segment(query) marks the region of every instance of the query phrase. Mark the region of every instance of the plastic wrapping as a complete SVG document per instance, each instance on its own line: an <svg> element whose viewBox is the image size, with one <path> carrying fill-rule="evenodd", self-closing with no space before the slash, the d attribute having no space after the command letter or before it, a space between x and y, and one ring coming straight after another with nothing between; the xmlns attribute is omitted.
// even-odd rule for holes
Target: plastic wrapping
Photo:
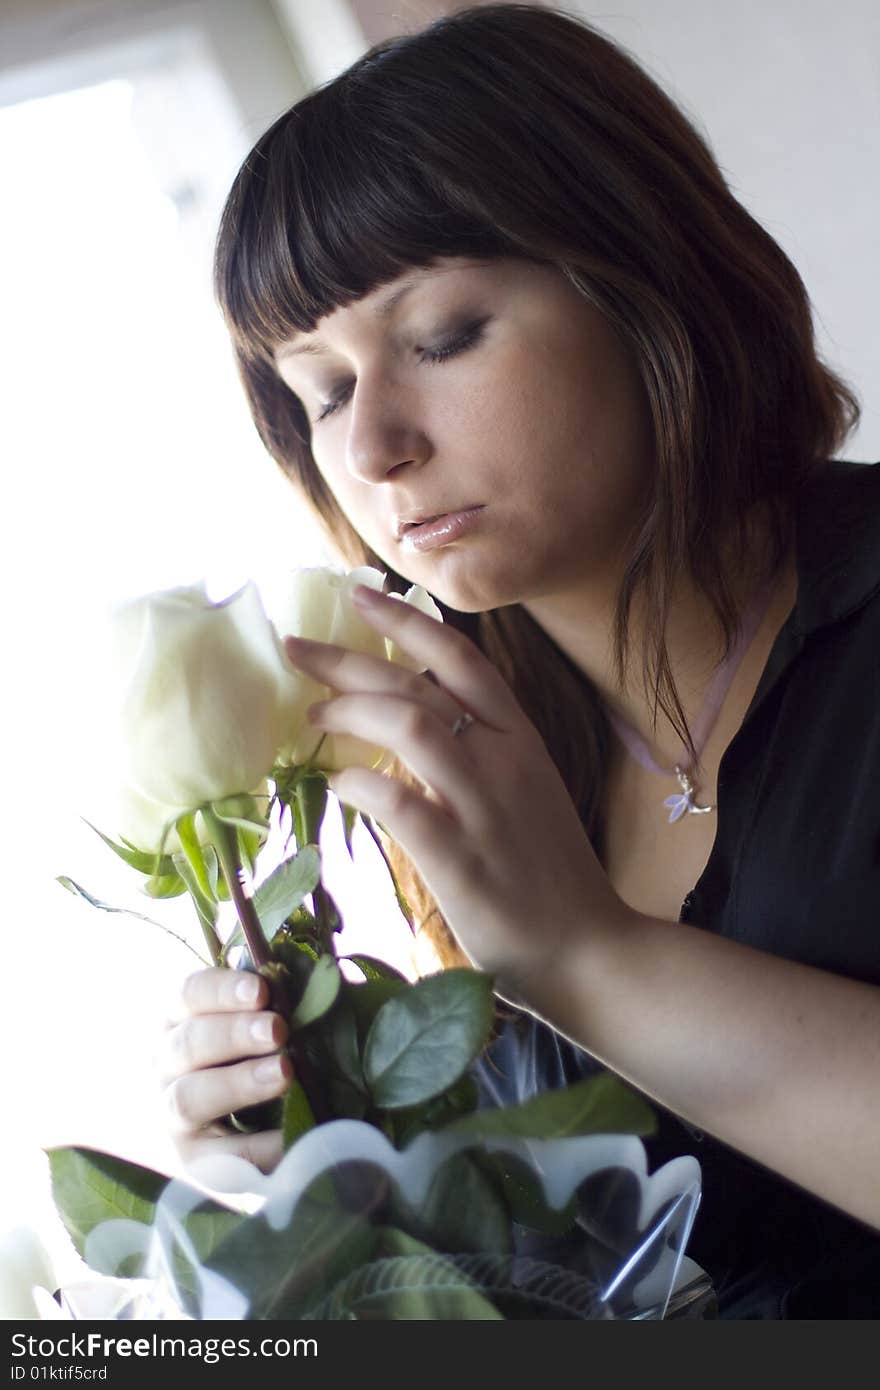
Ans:
<svg viewBox="0 0 880 1390"><path fill-rule="evenodd" d="M685 1155L648 1174L644 1144L634 1136L604 1135L545 1140L482 1137L439 1131L422 1133L404 1150L396 1150L376 1127L359 1121L339 1120L319 1126L297 1142L269 1177L239 1158L206 1159L191 1167L191 1181L172 1180L161 1194L151 1226L128 1220L107 1221L90 1232L84 1253L89 1266L109 1276L138 1271L140 1310L127 1316L186 1316L198 1319L564 1319L662 1319L706 1296L706 1280L684 1252L699 1200L700 1172L696 1159ZM490 1201L482 1178L486 1165L502 1176L509 1208ZM543 1212L538 1228L516 1218Z"/></svg>

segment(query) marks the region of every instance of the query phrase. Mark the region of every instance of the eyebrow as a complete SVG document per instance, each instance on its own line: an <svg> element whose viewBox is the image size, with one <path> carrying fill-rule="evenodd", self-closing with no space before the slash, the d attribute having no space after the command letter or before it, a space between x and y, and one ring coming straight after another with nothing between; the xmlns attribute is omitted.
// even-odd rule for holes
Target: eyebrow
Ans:
<svg viewBox="0 0 880 1390"><path fill-rule="evenodd" d="M404 282L372 309L372 314L377 318L387 318L394 310L402 299L413 289L423 282L423 277L409 279ZM278 360L301 354L320 355L329 351L326 347L316 342L305 342L298 346L290 345L283 348L277 354Z"/></svg>

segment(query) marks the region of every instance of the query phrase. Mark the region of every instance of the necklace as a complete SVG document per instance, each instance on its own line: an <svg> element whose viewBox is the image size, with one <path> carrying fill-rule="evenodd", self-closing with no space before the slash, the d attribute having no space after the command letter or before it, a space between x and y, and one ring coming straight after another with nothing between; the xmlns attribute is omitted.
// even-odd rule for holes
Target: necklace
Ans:
<svg viewBox="0 0 880 1390"><path fill-rule="evenodd" d="M768 609L773 595L772 581L768 579L758 590L742 617L735 640L726 659L718 665L694 724L692 733L698 761L716 721L725 697L748 647ZM608 718L630 755L644 768L664 776L676 775L680 792L666 798L663 804L669 811L669 824L674 823L686 814L707 814L717 809L716 805L699 805L695 799L697 789L690 775L695 765L694 761L685 764L683 760L670 769L662 767L652 758L648 746L634 728L609 710Z"/></svg>

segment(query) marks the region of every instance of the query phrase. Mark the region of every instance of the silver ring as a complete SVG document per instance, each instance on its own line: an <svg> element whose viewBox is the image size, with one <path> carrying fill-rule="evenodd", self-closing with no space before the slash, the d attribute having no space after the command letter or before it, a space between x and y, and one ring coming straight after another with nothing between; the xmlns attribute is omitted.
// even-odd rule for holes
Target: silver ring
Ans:
<svg viewBox="0 0 880 1390"><path fill-rule="evenodd" d="M468 711L463 711L454 722L451 731L453 736L457 736L463 732L476 721Z"/></svg>

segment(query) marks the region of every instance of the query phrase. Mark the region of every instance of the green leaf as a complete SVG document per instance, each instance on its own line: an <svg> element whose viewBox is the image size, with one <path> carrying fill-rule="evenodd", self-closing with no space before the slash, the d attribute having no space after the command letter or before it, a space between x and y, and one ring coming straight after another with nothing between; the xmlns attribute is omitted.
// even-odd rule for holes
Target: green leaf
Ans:
<svg viewBox="0 0 880 1390"><path fill-rule="evenodd" d="M154 1220L156 1203L170 1180L168 1176L103 1152L82 1147L56 1147L46 1150L49 1162L53 1201L78 1253L82 1256L87 1235L103 1221L123 1218L150 1224Z"/></svg>
<svg viewBox="0 0 880 1390"><path fill-rule="evenodd" d="M404 975L389 964L377 958L361 954L356 954L342 957L355 963L368 980L383 979L392 979L401 981L405 983L409 983Z"/></svg>
<svg viewBox="0 0 880 1390"><path fill-rule="evenodd" d="M447 1127L456 1118L474 1111L479 1103L479 1090L471 1072L466 1072L454 1085L433 1099L415 1107L390 1112L389 1117L392 1127L395 1146L403 1149L422 1131Z"/></svg>
<svg viewBox="0 0 880 1390"><path fill-rule="evenodd" d="M315 1119L305 1091L300 1081L294 1078L283 1098L282 1123L282 1137L283 1147L286 1152L296 1140L315 1126Z"/></svg>
<svg viewBox="0 0 880 1390"><path fill-rule="evenodd" d="M210 1199L205 1198L189 1211L183 1222L184 1229L195 1250L200 1263L209 1259L216 1248L240 1225L247 1219L245 1214L220 1207ZM168 1269L171 1275L174 1296L184 1312L194 1318L199 1309L199 1294L201 1287L201 1271L194 1265L189 1250L174 1241L169 1252Z"/></svg>
<svg viewBox="0 0 880 1390"><path fill-rule="evenodd" d="M217 852L211 844L201 846L211 892L211 897L215 900L219 900L221 882L225 888L225 880L220 873Z"/></svg>
<svg viewBox="0 0 880 1390"><path fill-rule="evenodd" d="M195 954L199 960L204 961L201 956L186 939L168 928L164 924L131 909L112 906L96 898L70 877L62 875L56 877L56 881L64 888L75 896L81 897L93 907L103 911L127 915L156 927L166 932Z"/></svg>
<svg viewBox="0 0 880 1390"><path fill-rule="evenodd" d="M446 1252L480 1252L509 1253L512 1249L512 1236L509 1211L493 1179L466 1152L453 1155L439 1166L417 1211L408 1207L399 1195L393 1210L394 1220L434 1248Z"/></svg>
<svg viewBox="0 0 880 1390"><path fill-rule="evenodd" d="M369 1109L369 1101L363 1089L359 1090L344 1078L338 1075L321 1076L322 1092L329 1112L334 1119L345 1119L364 1120Z"/></svg>
<svg viewBox="0 0 880 1390"><path fill-rule="evenodd" d="M513 1221L549 1236L560 1236L569 1232L574 1224L577 1208L576 1198L574 1194L561 1209L553 1208L548 1202L538 1175L533 1167L519 1156L503 1151L489 1152L483 1149L471 1156L482 1170L491 1173L506 1202Z"/></svg>
<svg viewBox="0 0 880 1390"><path fill-rule="evenodd" d="M176 873L149 878L143 886L144 892L153 899L164 900L180 896L187 891L187 886L180 874Z"/></svg>
<svg viewBox="0 0 880 1390"><path fill-rule="evenodd" d="M306 906L299 906L289 913L286 920L285 929L290 931L292 935L300 937L307 936L312 939L317 929L316 917Z"/></svg>
<svg viewBox="0 0 880 1390"><path fill-rule="evenodd" d="M445 1090L458 1080L486 1043L493 1022L492 977L468 968L455 968L425 977L385 1003L374 1018L364 1049L364 1073L375 1105L390 1109L420 1104Z"/></svg>
<svg viewBox="0 0 880 1390"><path fill-rule="evenodd" d="M383 978L378 977L362 983L343 982L343 990L352 1007L357 1027L359 1045L363 1047L374 1019L380 1008L389 1000L409 987L409 982L401 979Z"/></svg>
<svg viewBox="0 0 880 1390"><path fill-rule="evenodd" d="M211 835L212 844L220 851L216 833L216 825L218 821L230 831L235 832L232 838L236 850L241 853L243 847L246 867L251 871L259 849L268 837L268 797L265 811L261 811L253 797L248 795L238 795L207 804L201 808L206 824L211 824L212 818L215 830Z"/></svg>
<svg viewBox="0 0 880 1390"><path fill-rule="evenodd" d="M180 876L189 892L195 906L198 917L203 926L215 932L218 914L217 903L209 898L203 893L196 873L186 855L181 853L174 858Z"/></svg>
<svg viewBox="0 0 880 1390"><path fill-rule="evenodd" d="M272 958L278 960L287 967L292 976L292 983L300 985L300 990L304 989L311 971L305 967L309 961L316 962L319 957L319 953L312 944L311 940L292 930L285 924L274 936L271 945ZM292 997L296 998L296 990Z"/></svg>
<svg viewBox="0 0 880 1390"><path fill-rule="evenodd" d="M187 813L178 819L176 826L182 850L203 899L210 904L216 900L211 881L209 867L195 829L195 813ZM175 855L174 861L176 869L181 872L181 855Z"/></svg>
<svg viewBox="0 0 880 1390"><path fill-rule="evenodd" d="M477 1111L452 1123L447 1130L456 1133L471 1133L480 1137L510 1136L549 1139L598 1133L649 1135L656 1130L656 1116L647 1102L610 1071L569 1085L542 1093L518 1105Z"/></svg>
<svg viewBox="0 0 880 1390"><path fill-rule="evenodd" d="M414 930L414 916L411 908L400 887L387 852L372 818L363 815L362 820L378 849L390 878L394 889L397 902L401 913L411 930Z"/></svg>
<svg viewBox="0 0 880 1390"><path fill-rule="evenodd" d="M84 1257L88 1236L104 1222L123 1219L153 1227L157 1204L170 1181L168 1176L100 1151L76 1147L61 1147L48 1150L53 1200L79 1254ZM243 1214L223 1206L181 1183L192 1200L192 1206L182 1223L200 1261L208 1260L216 1247L247 1219ZM178 1247L172 1251L169 1267L174 1279L175 1291L186 1312L192 1313L198 1282L191 1261ZM127 1255L117 1268L100 1268L96 1272L130 1278L144 1274L142 1257Z"/></svg>
<svg viewBox="0 0 880 1390"><path fill-rule="evenodd" d="M327 778L323 773L300 775L296 782L294 796L294 815L297 839L300 845L310 844L319 845L320 830L326 810L328 795Z"/></svg>
<svg viewBox="0 0 880 1390"><path fill-rule="evenodd" d="M86 825L96 833L112 851L131 867L148 876L163 876L173 873L173 863L170 855L140 851L123 838L124 844L118 844L86 820Z"/></svg>
<svg viewBox="0 0 880 1390"><path fill-rule="evenodd" d="M253 821L228 815L217 816L222 823L232 828L242 830L257 837L261 843L266 839L267 835L266 827L260 821Z"/></svg>
<svg viewBox="0 0 880 1390"><path fill-rule="evenodd" d="M256 862L260 849L266 838L265 833L261 834L254 830L249 830L238 824L236 832L240 859L248 873L253 876L256 866Z"/></svg>
<svg viewBox="0 0 880 1390"><path fill-rule="evenodd" d="M355 1015L349 997L341 992L328 1018L326 1036L333 1064L349 1084L363 1094L366 1090L358 1041Z"/></svg>
<svg viewBox="0 0 880 1390"><path fill-rule="evenodd" d="M292 836L296 845L301 848L305 847L309 841L306 832L301 804L295 795L295 786L291 791L292 800L288 803L290 807L292 816Z"/></svg>
<svg viewBox="0 0 880 1390"><path fill-rule="evenodd" d="M282 862L256 890L254 896L254 904L265 935L270 942L278 929L302 903L305 897L314 891L320 879L320 852L315 845L307 845L291 858Z"/></svg>
<svg viewBox="0 0 880 1390"><path fill-rule="evenodd" d="M325 1299L304 1312L303 1317L313 1320L503 1320L503 1315L456 1264L407 1233L393 1227L381 1227L376 1233L375 1258L352 1267L346 1278L339 1281Z"/></svg>
<svg viewBox="0 0 880 1390"><path fill-rule="evenodd" d="M268 807L271 799L266 795L265 808L261 810L256 797L249 794L237 794L211 803L211 807L215 815L226 823L232 825L243 823L251 826L265 837L267 833Z"/></svg>
<svg viewBox="0 0 880 1390"><path fill-rule="evenodd" d="M344 1276L370 1259L376 1242L375 1231L360 1212L346 1210L337 1193L335 1182L329 1173L318 1175L298 1200L285 1227L274 1229L261 1213L249 1218L218 1246L205 1265L252 1297L247 1320L300 1319L304 1310L323 1297Z"/></svg>
<svg viewBox="0 0 880 1390"><path fill-rule="evenodd" d="M359 813L357 809L353 807L341 804L344 840L350 858L353 862L353 845L352 841L353 833L358 817Z"/></svg>
<svg viewBox="0 0 880 1390"><path fill-rule="evenodd" d="M330 935L341 932L343 925L341 915L333 898L325 886L319 885L316 890L314 899L319 929L322 941L328 944Z"/></svg>
<svg viewBox="0 0 880 1390"><path fill-rule="evenodd" d="M229 953L234 948L245 943L245 939L243 930L240 925L237 925L223 945L221 950L219 964L226 965Z"/></svg>
<svg viewBox="0 0 880 1390"><path fill-rule="evenodd" d="M321 1078L327 1085L332 1106L333 1101L332 1084L338 1083L340 1106L345 1115L352 1115L355 1109L363 1113L363 1101L367 1099L359 1049L355 1015L348 995L341 989L331 1010L301 1035L307 1055Z"/></svg>
<svg viewBox="0 0 880 1390"><path fill-rule="evenodd" d="M314 964L303 992L289 1019L292 1029L303 1028L313 1023L327 1013L334 1003L338 995L342 979L337 962L333 956L324 954Z"/></svg>

